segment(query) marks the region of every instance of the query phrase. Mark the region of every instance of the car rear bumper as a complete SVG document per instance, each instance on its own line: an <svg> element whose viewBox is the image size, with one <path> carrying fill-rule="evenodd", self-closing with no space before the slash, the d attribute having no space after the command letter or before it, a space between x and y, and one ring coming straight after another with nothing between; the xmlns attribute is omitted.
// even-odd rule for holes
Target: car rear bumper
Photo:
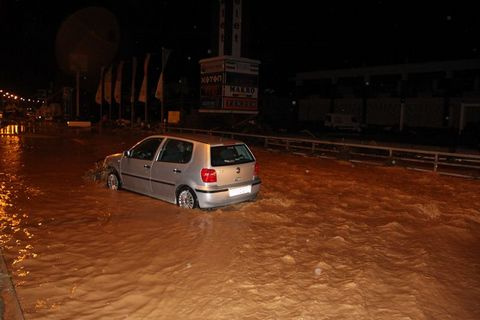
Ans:
<svg viewBox="0 0 480 320"><path fill-rule="evenodd" d="M249 193L234 196L230 196L228 188L202 189L195 189L196 194L200 208L211 208L225 206L233 204L251 200L255 198L259 192L260 188L261 181L259 180L253 183L251 188L251 192ZM249 184L244 184L242 185L236 185L235 187L247 186Z"/></svg>

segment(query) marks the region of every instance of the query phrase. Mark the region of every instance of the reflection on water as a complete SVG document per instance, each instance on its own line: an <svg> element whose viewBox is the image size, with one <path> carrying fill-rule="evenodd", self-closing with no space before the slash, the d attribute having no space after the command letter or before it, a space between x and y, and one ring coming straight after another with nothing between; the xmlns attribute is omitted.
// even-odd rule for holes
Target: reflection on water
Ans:
<svg viewBox="0 0 480 320"><path fill-rule="evenodd" d="M28 190L20 174L22 150L20 138L16 135L24 130L24 127L20 125L11 125L0 129L3 136L0 134L0 154L2 155L0 159L0 246L4 248L9 257L12 261L12 266L29 257L36 255L32 252L33 248L30 242L34 235L30 229L26 226L26 222L28 215L21 210L17 205L17 199L22 196ZM29 273L21 267L14 271L20 276L24 276Z"/></svg>
<svg viewBox="0 0 480 320"><path fill-rule="evenodd" d="M12 124L13 125L8 125L4 127L0 128L0 135L17 135L26 131L26 127L24 125Z"/></svg>

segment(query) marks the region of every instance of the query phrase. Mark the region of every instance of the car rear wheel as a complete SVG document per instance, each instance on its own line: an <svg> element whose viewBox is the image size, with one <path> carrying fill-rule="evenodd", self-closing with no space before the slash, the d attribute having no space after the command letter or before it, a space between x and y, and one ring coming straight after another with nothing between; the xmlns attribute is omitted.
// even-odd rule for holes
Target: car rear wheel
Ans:
<svg viewBox="0 0 480 320"><path fill-rule="evenodd" d="M116 173L114 172L110 172L107 177L107 187L112 190L116 190L120 189L120 181Z"/></svg>
<svg viewBox="0 0 480 320"><path fill-rule="evenodd" d="M197 200L194 192L189 188L186 187L181 189L178 193L177 198L177 205L182 208L191 209L197 207Z"/></svg>

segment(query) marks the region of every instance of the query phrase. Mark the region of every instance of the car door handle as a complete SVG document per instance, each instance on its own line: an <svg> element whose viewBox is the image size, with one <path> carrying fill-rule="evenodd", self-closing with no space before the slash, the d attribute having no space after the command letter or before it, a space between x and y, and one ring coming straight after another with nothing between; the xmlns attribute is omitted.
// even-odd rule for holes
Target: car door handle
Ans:
<svg viewBox="0 0 480 320"><path fill-rule="evenodd" d="M173 172L177 173L181 173L181 170L177 169L173 169Z"/></svg>
<svg viewBox="0 0 480 320"><path fill-rule="evenodd" d="M151 166L147 164L146 165L145 163L144 168L148 168L146 169L151 168Z"/></svg>

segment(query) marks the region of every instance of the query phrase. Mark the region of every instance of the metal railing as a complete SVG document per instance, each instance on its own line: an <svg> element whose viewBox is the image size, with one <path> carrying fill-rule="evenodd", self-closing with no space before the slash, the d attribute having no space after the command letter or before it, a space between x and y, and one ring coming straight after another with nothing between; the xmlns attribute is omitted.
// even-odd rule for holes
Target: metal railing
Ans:
<svg viewBox="0 0 480 320"><path fill-rule="evenodd" d="M480 155L463 153L454 153L419 149L415 148L407 148L343 142L337 142L324 140L277 136L272 136L242 133L223 131L217 131L198 129L169 127L165 129L169 132L192 133L198 133L235 138L272 149L284 149L291 152L311 156L347 160L353 162L367 163L377 165L401 166L420 171L432 171L440 174L464 177L480 178Z"/></svg>

